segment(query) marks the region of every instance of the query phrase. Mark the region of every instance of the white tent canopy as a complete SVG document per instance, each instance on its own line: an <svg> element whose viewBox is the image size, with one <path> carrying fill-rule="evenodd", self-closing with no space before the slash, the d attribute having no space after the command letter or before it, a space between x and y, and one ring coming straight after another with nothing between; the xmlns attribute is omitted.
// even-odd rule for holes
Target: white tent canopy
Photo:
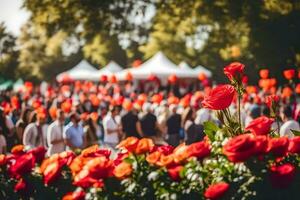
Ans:
<svg viewBox="0 0 300 200"><path fill-rule="evenodd" d="M177 66L181 69L190 70L192 70L191 66L184 61L180 62L181 63Z"/></svg>
<svg viewBox="0 0 300 200"><path fill-rule="evenodd" d="M198 74L197 74L192 70L182 69L180 68L166 57L162 52L158 52L151 58L137 68L132 68L121 71L123 72L117 73L117 78L120 80L124 80L126 76L126 75L129 71L132 75L134 79L147 79L150 75L154 75L161 79L164 79L173 74L180 78L197 78Z"/></svg>
<svg viewBox="0 0 300 200"><path fill-rule="evenodd" d="M93 74L97 72L98 70L90 64L85 60L81 60L76 66L69 70L61 73L57 75L56 79L58 80L56 81L60 81L62 80L64 76L68 76L70 79L75 80L90 80L91 74Z"/></svg>
<svg viewBox="0 0 300 200"><path fill-rule="evenodd" d="M201 73L204 73L207 77L211 77L212 76L212 72L204 67L200 65L198 66L193 69L195 73L196 72L197 74Z"/></svg>
<svg viewBox="0 0 300 200"><path fill-rule="evenodd" d="M114 61L110 61L106 66L99 70L95 73L91 74L91 77L90 78L94 81L99 81L101 76L104 75L109 76L115 73L122 71L124 69L121 66Z"/></svg>

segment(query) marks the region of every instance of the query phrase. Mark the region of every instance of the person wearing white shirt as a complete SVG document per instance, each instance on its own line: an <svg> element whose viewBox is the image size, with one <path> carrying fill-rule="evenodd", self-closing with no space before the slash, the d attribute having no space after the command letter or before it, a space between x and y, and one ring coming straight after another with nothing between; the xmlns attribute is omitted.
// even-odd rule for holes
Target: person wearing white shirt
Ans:
<svg viewBox="0 0 300 200"><path fill-rule="evenodd" d="M44 114L38 114L34 113L37 115L36 120L37 118L36 122L35 122L28 124L24 131L23 140L23 144L28 147L30 148L34 148L40 146L44 146L47 150L47 131L48 125L44 122L46 121L45 117L46 118Z"/></svg>
<svg viewBox="0 0 300 200"><path fill-rule="evenodd" d="M65 145L63 137L63 131L65 118L64 113L61 109L57 110L57 118L54 122L50 124L47 130L47 140L49 148L48 147L47 155L50 156L56 153L59 153L64 151L65 149Z"/></svg>
<svg viewBox="0 0 300 200"><path fill-rule="evenodd" d="M119 143L121 128L116 121L115 118L118 114L119 111L118 111L117 107L113 107L109 110L111 111L105 116L103 120L104 134L104 143L110 147L113 148Z"/></svg>
<svg viewBox="0 0 300 200"><path fill-rule="evenodd" d="M280 135L281 137L286 136L290 138L294 137L294 135L291 130L293 130L300 131L300 128L299 123L292 118L292 110L290 106L284 106L282 114L283 114L282 118L284 122L280 129Z"/></svg>

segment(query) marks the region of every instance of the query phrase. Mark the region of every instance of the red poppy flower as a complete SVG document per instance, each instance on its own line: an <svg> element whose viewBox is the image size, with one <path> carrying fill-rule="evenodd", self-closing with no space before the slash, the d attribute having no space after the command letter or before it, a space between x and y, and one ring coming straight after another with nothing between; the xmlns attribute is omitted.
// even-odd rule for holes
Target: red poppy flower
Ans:
<svg viewBox="0 0 300 200"><path fill-rule="evenodd" d="M235 94L235 90L234 87L228 84L224 85L220 85L211 90L209 94L206 96L205 96L203 101L202 102L203 107L206 108L214 110L223 110L229 107L233 100L234 94Z"/></svg>
<svg viewBox="0 0 300 200"><path fill-rule="evenodd" d="M219 182L221 183L217 183L209 186L205 191L204 196L209 199L214 200L221 198L229 189L230 185L224 182Z"/></svg>
<svg viewBox="0 0 300 200"><path fill-rule="evenodd" d="M289 70L284 70L283 74L286 79L289 80L293 79L295 75L295 73L296 73L294 69L287 69Z"/></svg>
<svg viewBox="0 0 300 200"><path fill-rule="evenodd" d="M273 166L270 168L270 172L271 172L270 176L272 183L273 186L279 188L283 188L289 186L290 184L293 180L295 176L296 170L294 166L291 164L287 163L280 166Z"/></svg>
<svg viewBox="0 0 300 200"><path fill-rule="evenodd" d="M253 134L258 135L267 135L269 132L274 121L275 120L264 116L261 116L251 121L247 127L244 129L251 131Z"/></svg>
<svg viewBox="0 0 300 200"><path fill-rule="evenodd" d="M243 77L245 65L241 63L237 62L234 62L230 64L224 68L224 73L228 78L231 82L233 79L237 80L241 80L242 76Z"/></svg>

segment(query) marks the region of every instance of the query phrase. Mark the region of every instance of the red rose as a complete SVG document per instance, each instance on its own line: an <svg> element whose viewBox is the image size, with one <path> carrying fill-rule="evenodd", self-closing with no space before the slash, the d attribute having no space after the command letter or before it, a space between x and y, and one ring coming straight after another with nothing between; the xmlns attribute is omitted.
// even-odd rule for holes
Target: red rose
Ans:
<svg viewBox="0 0 300 200"><path fill-rule="evenodd" d="M157 147L156 151L158 151L165 155L169 155L173 152L174 148L173 146L169 145L165 145Z"/></svg>
<svg viewBox="0 0 300 200"><path fill-rule="evenodd" d="M293 69L287 69L289 70L284 70L283 74L286 79L289 80L293 79L295 75L295 70Z"/></svg>
<svg viewBox="0 0 300 200"><path fill-rule="evenodd" d="M19 157L18 157L14 164L11 165L9 169L10 174L14 177L25 174L31 172L31 171L35 164L35 158L31 153L27 153L23 155Z"/></svg>
<svg viewBox="0 0 300 200"><path fill-rule="evenodd" d="M183 168L184 167L180 165L178 166L168 168L168 173L171 179L175 181L177 181L181 180L180 173L180 172Z"/></svg>
<svg viewBox="0 0 300 200"><path fill-rule="evenodd" d="M279 188L283 188L289 186L289 184L293 181L295 174L296 171L294 166L291 164L287 163L280 166L272 166L270 169L270 176L272 183L273 186Z"/></svg>
<svg viewBox="0 0 300 200"><path fill-rule="evenodd" d="M289 139L286 137L281 137L279 138L271 138L269 141L269 149L268 151L272 153L274 156L278 157L285 156L287 154L289 145Z"/></svg>
<svg viewBox="0 0 300 200"><path fill-rule="evenodd" d="M267 79L269 75L269 70L267 69L261 69L259 72L260 77L263 79Z"/></svg>
<svg viewBox="0 0 300 200"><path fill-rule="evenodd" d="M34 158L35 156L36 162L40 162L44 159L46 151L48 151L44 148L46 147L40 146L38 147L37 147L28 151L27 153L30 154L30 153L33 154Z"/></svg>
<svg viewBox="0 0 300 200"><path fill-rule="evenodd" d="M224 73L228 78L231 82L234 79L239 80L243 77L245 65L241 63L237 62L234 62L230 64L224 68Z"/></svg>
<svg viewBox="0 0 300 200"><path fill-rule="evenodd" d="M300 154L300 136L297 136L291 139L290 140L288 150L289 154L290 153Z"/></svg>
<svg viewBox="0 0 300 200"><path fill-rule="evenodd" d="M211 185L206 189L204 194L205 198L209 199L214 200L221 198L229 189L230 185L224 182L219 182L221 183L218 183Z"/></svg>
<svg viewBox="0 0 300 200"><path fill-rule="evenodd" d="M199 159L201 159L209 155L210 153L210 148L209 144L203 141L195 143L194 143L188 146L187 150L189 154L189 156L194 156L198 158Z"/></svg>
<svg viewBox="0 0 300 200"><path fill-rule="evenodd" d="M255 137L256 143L256 152L259 156L261 154L267 153L268 149L268 137L263 135L260 135Z"/></svg>
<svg viewBox="0 0 300 200"><path fill-rule="evenodd" d="M17 192L18 192L22 191L26 189L26 182L22 179L20 179L16 184L14 187L14 191Z"/></svg>
<svg viewBox="0 0 300 200"><path fill-rule="evenodd" d="M220 85L211 90L209 94L206 96L205 96L203 101L202 102L203 107L206 108L214 110L223 110L229 107L233 100L234 94L235 94L235 90L234 87L228 84L224 85Z"/></svg>
<svg viewBox="0 0 300 200"><path fill-rule="evenodd" d="M82 190L78 191L70 192L63 196L62 200L84 200L85 198L85 192Z"/></svg>
<svg viewBox="0 0 300 200"><path fill-rule="evenodd" d="M262 146L260 142L256 142L256 141L255 137L251 134L244 134L240 135L230 139L223 147L223 152L231 162L242 162L262 151Z"/></svg>
<svg viewBox="0 0 300 200"><path fill-rule="evenodd" d="M279 96L275 95L269 95L271 96L267 96L265 99L265 102L268 107L270 108L274 107L272 106L279 102L280 98Z"/></svg>
<svg viewBox="0 0 300 200"><path fill-rule="evenodd" d="M252 132L253 134L258 135L267 135L269 132L274 121L275 120L264 116L261 116L251 121L249 125L244 129Z"/></svg>
<svg viewBox="0 0 300 200"><path fill-rule="evenodd" d="M63 164L58 161L54 161L54 162L49 163L43 172L44 179L44 183L47 185L51 183L58 178L61 174L61 169L63 165Z"/></svg>

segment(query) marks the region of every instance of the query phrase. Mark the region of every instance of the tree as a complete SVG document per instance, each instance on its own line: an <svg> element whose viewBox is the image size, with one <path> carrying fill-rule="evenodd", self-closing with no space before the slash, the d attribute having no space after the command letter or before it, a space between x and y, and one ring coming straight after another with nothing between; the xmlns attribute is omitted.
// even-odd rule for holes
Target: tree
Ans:
<svg viewBox="0 0 300 200"><path fill-rule="evenodd" d="M6 30L4 23L0 23L0 72L1 76L5 76L5 78L12 79L15 77L15 72L18 65L17 59L18 55L18 51L16 48L16 38Z"/></svg>

